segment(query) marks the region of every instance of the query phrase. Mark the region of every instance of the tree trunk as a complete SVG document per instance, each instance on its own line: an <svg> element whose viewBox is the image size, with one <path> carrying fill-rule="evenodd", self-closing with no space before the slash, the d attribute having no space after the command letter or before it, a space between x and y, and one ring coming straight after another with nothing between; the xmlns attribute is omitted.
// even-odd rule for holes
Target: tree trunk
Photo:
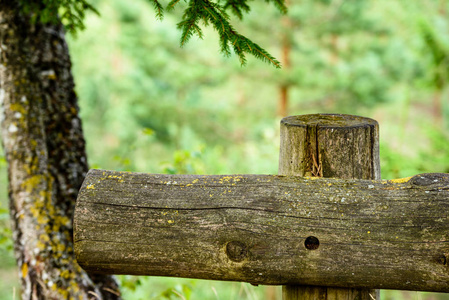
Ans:
<svg viewBox="0 0 449 300"><path fill-rule="evenodd" d="M289 72L291 68L291 59L290 57L292 45L291 36L292 26L292 22L289 16L284 16L282 20L283 27L282 44L282 61L284 72ZM288 82L282 82L279 88L280 95L278 105L278 115L285 118L288 114L289 99L289 95L290 83ZM288 1L285 2L288 4Z"/></svg>
<svg viewBox="0 0 449 300"><path fill-rule="evenodd" d="M2 111L0 116L2 141L8 166L10 209L14 241L14 248L21 278L23 299L120 299L117 283L112 277L105 276L97 277L89 276L75 261L73 248L72 221L74 206L78 190L88 169L85 151L85 146L71 71L71 64L63 28L60 22L53 24L44 24L32 21L32 16L21 13L18 1L5 1L0 7L0 100Z"/></svg>

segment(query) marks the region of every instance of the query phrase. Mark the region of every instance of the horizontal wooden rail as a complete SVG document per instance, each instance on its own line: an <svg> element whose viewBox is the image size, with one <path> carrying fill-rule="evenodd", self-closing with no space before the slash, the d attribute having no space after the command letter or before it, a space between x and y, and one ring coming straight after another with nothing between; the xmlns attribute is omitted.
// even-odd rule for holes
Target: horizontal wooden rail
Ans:
<svg viewBox="0 0 449 300"><path fill-rule="evenodd" d="M340 287L358 287L449 292L449 174L423 174L405 179L386 181L323 179L288 176L254 175L210 176L186 175L162 175L90 170L80 192L76 207L74 223L75 252L80 265L89 272L163 276L239 281L273 285L322 285Z"/></svg>

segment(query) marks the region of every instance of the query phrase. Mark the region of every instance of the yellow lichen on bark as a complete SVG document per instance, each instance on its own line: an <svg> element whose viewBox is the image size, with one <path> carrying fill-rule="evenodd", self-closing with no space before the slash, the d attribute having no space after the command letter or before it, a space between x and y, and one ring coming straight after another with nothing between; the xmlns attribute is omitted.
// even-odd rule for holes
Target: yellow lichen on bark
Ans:
<svg viewBox="0 0 449 300"><path fill-rule="evenodd" d="M25 278L27 276L28 272L28 265L26 262L22 264L21 273L22 277Z"/></svg>
<svg viewBox="0 0 449 300"><path fill-rule="evenodd" d="M408 177L404 178L394 179L388 180L388 182L393 183L405 183L409 181L409 180L413 178L414 177Z"/></svg>
<svg viewBox="0 0 449 300"><path fill-rule="evenodd" d="M238 175L234 175L230 176L228 175L220 178L218 182L221 184L227 184L233 182L237 182L241 181L243 177Z"/></svg>
<svg viewBox="0 0 449 300"><path fill-rule="evenodd" d="M27 179L22 183L22 187L27 193L31 193L36 190L39 190L41 185L44 184L46 184L47 180L47 177L44 175L33 175Z"/></svg>

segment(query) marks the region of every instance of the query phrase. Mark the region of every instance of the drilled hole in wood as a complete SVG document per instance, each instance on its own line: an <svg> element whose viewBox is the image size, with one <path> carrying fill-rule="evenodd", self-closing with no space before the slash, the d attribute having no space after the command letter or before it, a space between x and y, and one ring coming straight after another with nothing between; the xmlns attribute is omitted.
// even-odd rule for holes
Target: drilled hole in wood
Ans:
<svg viewBox="0 0 449 300"><path fill-rule="evenodd" d="M318 249L319 245L319 239L313 236L310 236L306 238L305 243L305 247L309 250L314 250Z"/></svg>

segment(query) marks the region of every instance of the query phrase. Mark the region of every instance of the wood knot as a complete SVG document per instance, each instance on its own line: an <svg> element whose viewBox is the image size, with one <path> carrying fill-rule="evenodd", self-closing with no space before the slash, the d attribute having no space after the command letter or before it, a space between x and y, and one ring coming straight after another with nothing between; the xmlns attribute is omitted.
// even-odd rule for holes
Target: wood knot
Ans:
<svg viewBox="0 0 449 300"><path fill-rule="evenodd" d="M438 263L443 265L447 265L447 260L446 255L443 254L439 256L437 260Z"/></svg>
<svg viewBox="0 0 449 300"><path fill-rule="evenodd" d="M413 177L410 181L411 184L417 186L427 186L425 187L432 186L443 186L448 185L449 187L449 174L443 173L428 173L424 174L420 174Z"/></svg>
<svg viewBox="0 0 449 300"><path fill-rule="evenodd" d="M236 241L230 241L226 246L226 253L228 257L231 261L238 262L244 261L248 254L247 247L244 243Z"/></svg>

